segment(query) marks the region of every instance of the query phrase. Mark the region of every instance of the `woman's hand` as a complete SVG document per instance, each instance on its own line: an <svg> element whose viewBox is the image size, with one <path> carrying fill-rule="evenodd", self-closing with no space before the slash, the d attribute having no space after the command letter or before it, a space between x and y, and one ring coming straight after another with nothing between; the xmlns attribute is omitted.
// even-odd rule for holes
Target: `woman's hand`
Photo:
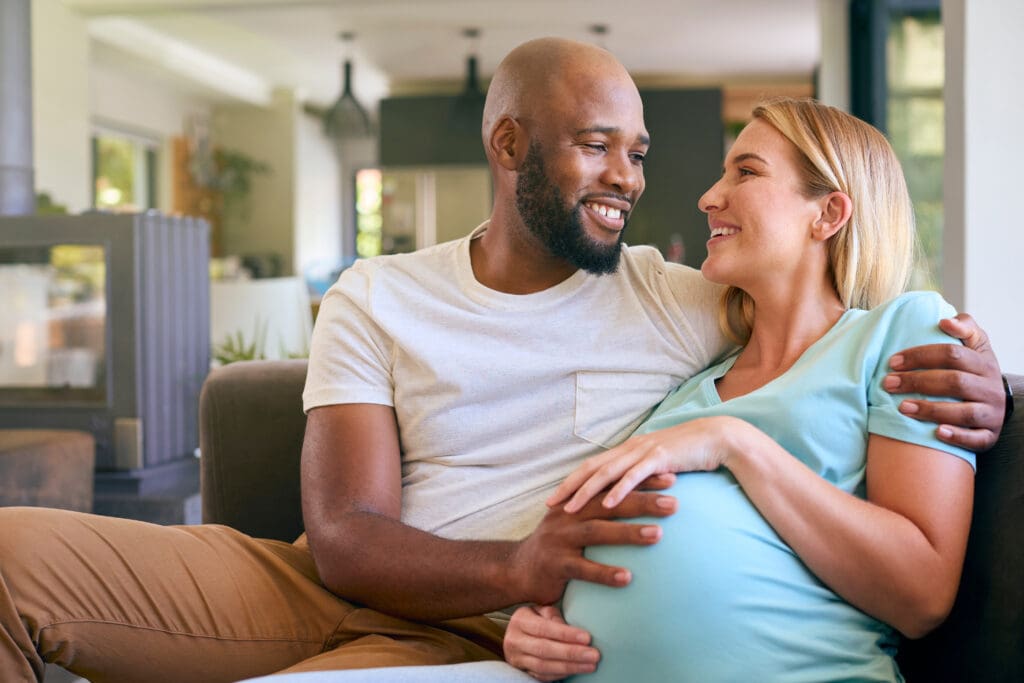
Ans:
<svg viewBox="0 0 1024 683"><path fill-rule="evenodd" d="M576 512L608 486L614 485L601 502L603 506L610 508L618 504L627 493L652 476L678 472L701 471L712 471L723 465L738 448L737 438L753 429L749 424L737 418L721 416L699 419L631 438L618 446L588 459L563 482L546 501L550 507L568 500L564 509L568 512Z"/></svg>
<svg viewBox="0 0 1024 683"><path fill-rule="evenodd" d="M503 646L505 659L509 664L525 671L534 678L541 681L555 681L573 674L594 672L600 653L589 645L591 639L590 634L583 630L566 624L558 608L553 606L523 606L514 612L504 637Z"/></svg>

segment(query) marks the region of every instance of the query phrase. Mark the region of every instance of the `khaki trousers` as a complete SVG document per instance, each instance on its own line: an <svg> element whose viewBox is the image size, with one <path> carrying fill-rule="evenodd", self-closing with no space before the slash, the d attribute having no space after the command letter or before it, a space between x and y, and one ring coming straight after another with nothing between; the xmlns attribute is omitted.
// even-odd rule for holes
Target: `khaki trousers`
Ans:
<svg viewBox="0 0 1024 683"><path fill-rule="evenodd" d="M322 586L304 538L293 544L252 538L224 526L160 526L136 521L41 508L0 508L0 682L41 681L45 662L55 663L95 683L226 682L281 671L308 671L404 665L443 664L501 658L502 629L484 616L425 625L396 618L341 600Z"/></svg>

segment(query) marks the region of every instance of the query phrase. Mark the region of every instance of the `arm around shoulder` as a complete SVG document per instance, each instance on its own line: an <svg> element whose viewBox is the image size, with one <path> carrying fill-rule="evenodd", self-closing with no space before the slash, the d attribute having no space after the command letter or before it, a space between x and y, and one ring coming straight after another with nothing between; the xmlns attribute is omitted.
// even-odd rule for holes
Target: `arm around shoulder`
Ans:
<svg viewBox="0 0 1024 683"><path fill-rule="evenodd" d="M978 452L986 451L994 445L1001 431L1007 404L1000 368L987 334L969 314L956 314L951 308L936 321L947 336L942 342L914 346L900 350L891 360L892 372L886 378L885 389L894 393L924 393L924 398L904 401L899 410L913 418L940 424L938 435L942 441ZM927 400L931 397L948 397L962 399L957 403Z"/></svg>

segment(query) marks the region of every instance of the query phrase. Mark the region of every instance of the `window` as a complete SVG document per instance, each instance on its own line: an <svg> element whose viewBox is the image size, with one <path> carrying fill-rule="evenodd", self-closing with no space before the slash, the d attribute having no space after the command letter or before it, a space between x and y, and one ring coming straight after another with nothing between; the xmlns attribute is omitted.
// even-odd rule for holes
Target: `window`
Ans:
<svg viewBox="0 0 1024 683"><path fill-rule="evenodd" d="M944 34L937 0L855 0L851 4L851 77L853 113L876 126L886 133L903 167L914 208L921 251L912 276L911 287L918 289L940 289L942 281L943 207L942 197L945 123L943 94L944 76Z"/></svg>
<svg viewBox="0 0 1024 683"><path fill-rule="evenodd" d="M158 142L131 134L105 130L101 130L94 134L92 141L93 153L93 208L131 212L156 208L156 161Z"/></svg>

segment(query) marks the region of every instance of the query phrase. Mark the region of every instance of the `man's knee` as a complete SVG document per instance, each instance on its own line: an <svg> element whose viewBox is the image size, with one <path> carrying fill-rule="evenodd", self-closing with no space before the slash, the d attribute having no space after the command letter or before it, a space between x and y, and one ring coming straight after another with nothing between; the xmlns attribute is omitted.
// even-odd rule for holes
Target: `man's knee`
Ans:
<svg viewBox="0 0 1024 683"><path fill-rule="evenodd" d="M62 516L75 514L67 511L45 508L23 507L0 507L0 559L11 557L11 553L29 552L53 534L53 530L60 526Z"/></svg>

